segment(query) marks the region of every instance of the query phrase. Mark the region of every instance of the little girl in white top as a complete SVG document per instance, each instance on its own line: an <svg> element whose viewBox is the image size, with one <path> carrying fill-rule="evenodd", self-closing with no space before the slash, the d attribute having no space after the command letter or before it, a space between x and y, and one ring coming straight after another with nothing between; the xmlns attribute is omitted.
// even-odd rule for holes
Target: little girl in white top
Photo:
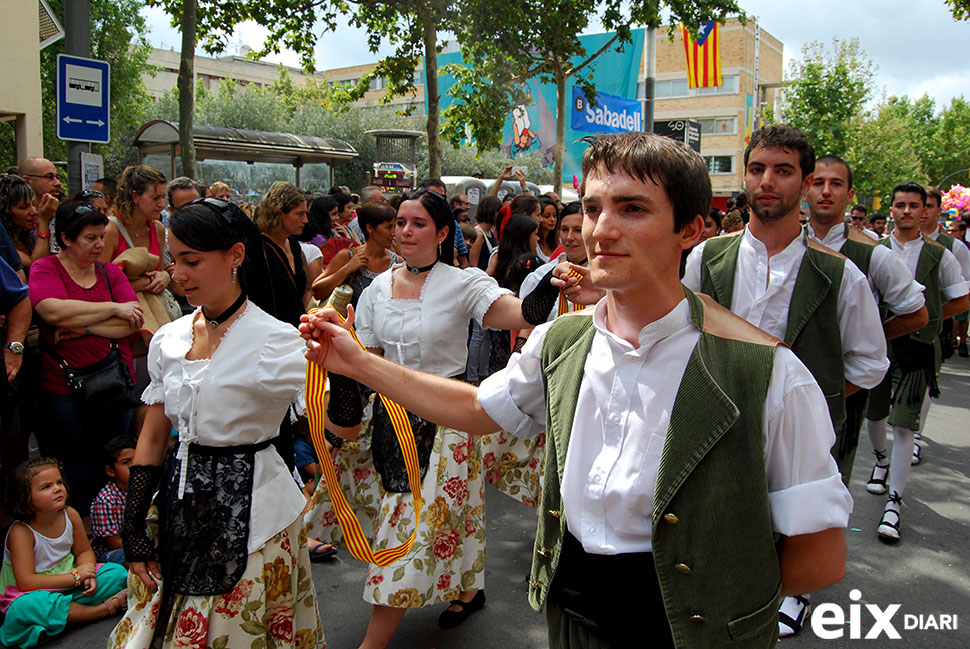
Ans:
<svg viewBox="0 0 970 649"><path fill-rule="evenodd" d="M68 492L56 460L39 458L21 464L14 472L10 496L11 514L18 519L11 527L5 539L2 568L0 572L0 611L6 615L0 630L0 643L7 647L34 647L45 637L60 633L68 622L84 622L98 620L121 611L127 606L126 589L127 570L119 564L97 564L78 512L67 504Z"/></svg>

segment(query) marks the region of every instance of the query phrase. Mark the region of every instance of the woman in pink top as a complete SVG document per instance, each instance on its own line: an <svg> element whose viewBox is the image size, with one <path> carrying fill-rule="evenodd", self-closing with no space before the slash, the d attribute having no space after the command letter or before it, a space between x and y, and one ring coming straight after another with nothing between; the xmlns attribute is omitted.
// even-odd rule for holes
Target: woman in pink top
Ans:
<svg viewBox="0 0 970 649"><path fill-rule="evenodd" d="M120 219L107 225L103 250L99 258L103 263L111 262L129 247L143 247L160 258L157 270L149 271L143 276L131 282L134 291L145 291L157 294L162 292L171 282L170 274L163 269L165 229L159 217L165 206L167 179L160 171L150 167L139 165L125 168L118 187L117 209Z"/></svg>
<svg viewBox="0 0 970 649"><path fill-rule="evenodd" d="M107 440L127 432L131 410L87 409L76 400L67 384L66 375L52 354L60 357L72 368L81 368L102 360L116 343L129 372L133 371L128 337L142 326L143 314L133 290L123 272L115 264L98 262L103 251L107 218L95 207L72 201L57 208L54 237L62 249L57 255L41 258L32 264L29 286L32 305L41 319L42 365L37 434L42 453L61 460L74 503L83 517L87 515L91 501L105 481L100 449Z"/></svg>

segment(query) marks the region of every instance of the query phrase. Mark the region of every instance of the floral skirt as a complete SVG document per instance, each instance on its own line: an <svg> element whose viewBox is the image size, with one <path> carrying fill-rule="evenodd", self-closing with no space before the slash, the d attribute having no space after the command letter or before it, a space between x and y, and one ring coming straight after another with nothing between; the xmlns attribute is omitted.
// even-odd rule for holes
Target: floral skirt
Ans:
<svg viewBox="0 0 970 649"><path fill-rule="evenodd" d="M410 553L386 568L370 565L363 596L368 603L400 608L420 607L457 599L461 591L482 588L484 584L485 540L485 520L482 465L479 445L473 436L438 425L426 475L421 487L424 504L419 521L415 524L412 493L384 492L372 460L370 419L366 415L358 440L345 442L337 454L336 464L339 484L374 551L405 543L416 526L416 537ZM305 516L306 535L337 546L344 542L325 481L320 480Z"/></svg>
<svg viewBox="0 0 970 649"><path fill-rule="evenodd" d="M480 439L485 478L496 489L527 506L538 507L541 500L542 482L544 467L546 432L524 441L504 431L495 434L484 435Z"/></svg>
<svg viewBox="0 0 970 649"><path fill-rule="evenodd" d="M315 589L305 539L302 533L303 521L299 518L271 539L260 550L249 554L246 569L234 589L227 594L202 596L174 595L171 615L164 621L158 621L164 582L152 593L133 572L128 579L129 609L109 637L108 648L146 649L151 645L156 626L161 623L166 625L162 646L167 648L260 649L280 648L305 649L325 649L326 645L316 601Z"/></svg>

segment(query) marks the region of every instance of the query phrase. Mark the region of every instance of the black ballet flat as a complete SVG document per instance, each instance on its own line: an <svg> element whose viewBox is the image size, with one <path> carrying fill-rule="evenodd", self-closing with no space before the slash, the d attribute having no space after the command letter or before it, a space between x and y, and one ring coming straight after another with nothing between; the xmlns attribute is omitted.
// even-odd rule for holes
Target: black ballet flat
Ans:
<svg viewBox="0 0 970 649"><path fill-rule="evenodd" d="M486 600L484 590L479 590L470 602L463 602L457 599L449 603L449 607L441 614L438 620L439 626L445 629L452 629L462 624L466 618L483 607ZM460 611L451 611L450 606L459 605Z"/></svg>

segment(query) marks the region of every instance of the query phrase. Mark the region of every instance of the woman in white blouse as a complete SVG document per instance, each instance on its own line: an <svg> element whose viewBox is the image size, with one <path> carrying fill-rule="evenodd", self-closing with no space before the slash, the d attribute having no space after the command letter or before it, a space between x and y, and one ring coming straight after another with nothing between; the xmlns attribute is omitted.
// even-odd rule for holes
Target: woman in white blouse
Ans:
<svg viewBox="0 0 970 649"><path fill-rule="evenodd" d="M398 445L379 399L373 399L373 417L361 428L373 431L371 438L347 443L337 455L342 485L375 549L397 546L416 528L416 540L409 554L385 569L371 564L363 598L374 606L362 649L386 647L407 609L449 602L438 623L447 628L455 626L484 604L485 523L483 493L483 471L478 442L466 433L412 418L422 473L421 491L425 504L418 522L414 521L412 497L399 455ZM468 321L473 318L487 326L518 329L526 326L520 301L477 268L459 269L453 266L453 217L444 196L425 189L409 194L398 210L394 234L406 262L378 275L363 292L356 314L356 331L363 346L405 366L445 377L461 376L466 366ZM306 517L310 533L322 540L338 540L335 517L325 483L320 483Z"/></svg>
<svg viewBox="0 0 970 649"><path fill-rule="evenodd" d="M305 365L303 343L294 327L271 317L245 298L246 270L266 263L259 259L259 232L245 215L229 203L209 198L192 202L171 218L170 247L175 266L174 277L197 311L160 328L150 343L148 367L152 379L142 398L149 407L130 472L128 498L122 535L131 573L128 590L132 605L113 633L109 645L143 649L161 637L163 646L266 647L323 647L324 638L317 609L305 536L301 533L304 498L271 442L289 405L299 399L304 387ZM159 489L157 534L150 519L146 534L146 516L155 487ZM173 426L178 432L176 451L164 459Z"/></svg>

